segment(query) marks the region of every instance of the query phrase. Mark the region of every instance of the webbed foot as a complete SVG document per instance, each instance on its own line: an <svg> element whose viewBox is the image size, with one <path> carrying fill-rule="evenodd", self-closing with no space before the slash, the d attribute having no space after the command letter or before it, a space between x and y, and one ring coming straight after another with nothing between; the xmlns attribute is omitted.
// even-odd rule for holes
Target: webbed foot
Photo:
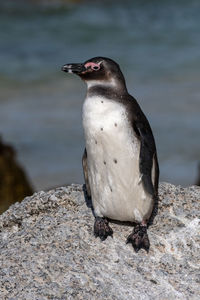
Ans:
<svg viewBox="0 0 200 300"><path fill-rule="evenodd" d="M107 219L99 217L97 217L95 218L94 229L94 233L95 237L100 237L100 238L103 242L108 236L112 236L113 235L113 231L111 227L110 227Z"/></svg>
<svg viewBox="0 0 200 300"><path fill-rule="evenodd" d="M140 225L136 225L136 226L131 234L128 236L126 244L127 243L132 243L133 249L134 247L135 252L137 252L142 248L146 250L148 252L150 245L150 244L147 232L147 225L145 224L146 225L138 224Z"/></svg>

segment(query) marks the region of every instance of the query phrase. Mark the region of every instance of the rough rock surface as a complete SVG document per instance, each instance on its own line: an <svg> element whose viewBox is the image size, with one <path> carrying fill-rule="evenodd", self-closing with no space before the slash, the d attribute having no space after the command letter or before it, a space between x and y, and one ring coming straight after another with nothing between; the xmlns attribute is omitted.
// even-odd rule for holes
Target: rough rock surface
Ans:
<svg viewBox="0 0 200 300"><path fill-rule="evenodd" d="M86 205L81 185L73 185L56 189L45 193L40 192L24 199L22 203L16 203L0 217L1 236L0 241L0 299L24 299L28 300L63 299L159 299L200 299L200 288L199 265L200 260L199 227L199 212L200 188L194 186L187 188L177 187L167 183L162 183L159 190L160 198L158 213L149 229L149 235L151 246L148 254L143 250L135 254L131 244L125 245L126 238L132 230L131 226L111 223L114 233L113 238L109 237L103 242L93 236L93 217L90 207Z"/></svg>

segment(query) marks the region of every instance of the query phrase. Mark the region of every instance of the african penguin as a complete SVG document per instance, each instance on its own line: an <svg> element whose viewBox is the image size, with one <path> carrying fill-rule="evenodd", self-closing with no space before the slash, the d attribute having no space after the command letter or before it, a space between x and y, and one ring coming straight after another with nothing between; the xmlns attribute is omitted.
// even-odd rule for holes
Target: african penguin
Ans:
<svg viewBox="0 0 200 300"><path fill-rule="evenodd" d="M148 121L136 100L128 93L124 77L118 64L109 58L101 57L96 57L88 60L84 63L67 64L62 67L63 71L79 75L87 83L87 92L83 107L82 115L86 146L82 161L87 193L92 200L95 218L94 229L95 236L99 236L101 240L105 240L109 235L112 236L113 232L108 222L109 219L121 221L129 221L135 223L134 231L127 237L127 243L131 242L136 252L142 247L148 251L150 245L147 233L147 227L152 216L157 202L158 192L159 169L155 143L151 128Z"/></svg>

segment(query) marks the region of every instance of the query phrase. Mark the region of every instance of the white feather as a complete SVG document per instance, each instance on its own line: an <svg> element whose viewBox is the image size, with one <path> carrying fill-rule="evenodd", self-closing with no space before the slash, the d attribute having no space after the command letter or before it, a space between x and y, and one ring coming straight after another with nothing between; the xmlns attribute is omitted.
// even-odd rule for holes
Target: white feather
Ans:
<svg viewBox="0 0 200 300"><path fill-rule="evenodd" d="M103 216L122 221L133 221L140 222L144 219L148 219L151 214L153 206L153 201L151 196L145 192L142 184L141 175L139 171L139 162L140 142L134 134L128 120L127 113L123 105L105 98L97 97L90 97L85 100L83 107L83 124L85 135L87 154L89 180L95 214L102 217Z"/></svg>

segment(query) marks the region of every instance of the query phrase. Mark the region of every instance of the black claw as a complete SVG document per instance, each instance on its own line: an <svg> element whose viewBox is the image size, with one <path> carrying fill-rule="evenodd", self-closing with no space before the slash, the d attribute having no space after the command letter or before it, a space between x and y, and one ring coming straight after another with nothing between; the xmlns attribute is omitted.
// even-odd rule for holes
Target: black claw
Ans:
<svg viewBox="0 0 200 300"><path fill-rule="evenodd" d="M134 229L132 233L128 236L126 243L132 243L133 249L134 247L135 252L137 252L142 248L146 250L148 253L150 245L149 239L147 233L147 226L145 225L137 225Z"/></svg>
<svg viewBox="0 0 200 300"><path fill-rule="evenodd" d="M95 218L94 229L94 233L95 237L99 237L103 242L108 236L112 236L113 235L113 231L111 227L109 226L108 221L107 219L99 217L97 217Z"/></svg>

